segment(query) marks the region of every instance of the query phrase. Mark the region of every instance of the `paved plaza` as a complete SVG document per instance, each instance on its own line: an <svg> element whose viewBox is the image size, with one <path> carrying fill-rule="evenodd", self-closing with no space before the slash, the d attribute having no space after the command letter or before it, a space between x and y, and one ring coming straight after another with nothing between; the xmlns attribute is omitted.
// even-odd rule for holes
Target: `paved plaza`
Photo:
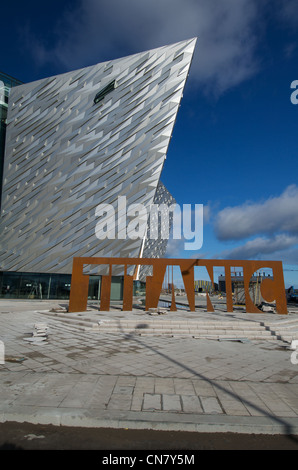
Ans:
<svg viewBox="0 0 298 470"><path fill-rule="evenodd" d="M273 335L269 327L269 335L250 337L246 334L246 325L254 327L262 321L270 325L278 323L288 325L298 318L295 308L286 317L270 313L266 314L227 313L221 310L212 315L205 312L188 312L184 310L153 316L140 309L123 313L118 307L110 312L100 312L92 306L80 314L67 314L67 301L25 301L0 299L0 338L5 348L5 361L0 367L0 422L12 421L70 426L217 432L277 434L298 434L298 365L292 359L296 354L284 338ZM215 337L216 329L203 336L190 333L199 330L207 319L214 322L228 322L229 331L223 337ZM44 323L48 329L43 341L31 341L35 325ZM232 336L236 322L243 322L242 337ZM148 330L152 321L159 322L157 330ZM181 335L173 332L173 324L179 325ZM112 328L113 322L118 325L118 329Z"/></svg>

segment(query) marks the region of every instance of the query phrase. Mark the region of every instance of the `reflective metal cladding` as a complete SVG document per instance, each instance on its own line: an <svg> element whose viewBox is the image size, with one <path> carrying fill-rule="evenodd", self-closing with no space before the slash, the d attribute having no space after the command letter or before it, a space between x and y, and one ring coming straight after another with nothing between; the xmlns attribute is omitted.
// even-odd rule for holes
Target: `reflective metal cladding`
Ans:
<svg viewBox="0 0 298 470"><path fill-rule="evenodd" d="M0 255L0 270L7 271L58 273L71 273L73 257L82 256L139 257L144 245L141 239L110 239L98 240L95 235L96 218L95 211L99 203L113 204L119 194L126 197L128 204L137 202L149 207L153 203L194 49L196 38L174 44L18 86L12 89L9 100L0 227L1 238Z"/></svg>

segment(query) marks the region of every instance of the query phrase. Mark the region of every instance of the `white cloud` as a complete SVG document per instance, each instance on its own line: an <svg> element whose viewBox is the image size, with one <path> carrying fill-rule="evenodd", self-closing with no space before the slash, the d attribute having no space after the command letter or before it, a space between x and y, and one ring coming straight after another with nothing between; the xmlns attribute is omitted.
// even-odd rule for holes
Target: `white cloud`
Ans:
<svg viewBox="0 0 298 470"><path fill-rule="evenodd" d="M272 197L262 202L256 203L246 203L242 205L234 207L228 207L220 211L215 222L215 232L219 241L233 241L249 239L245 243L234 248L223 251L217 257L231 259L279 259L288 264L298 264L298 187L295 185L290 185L279 197Z"/></svg>
<svg viewBox="0 0 298 470"><path fill-rule="evenodd" d="M184 246L185 240L183 239L176 239L170 238L167 244L167 247L165 257L168 258L175 258L179 257L180 253L184 250Z"/></svg>
<svg viewBox="0 0 298 470"><path fill-rule="evenodd" d="M283 257L285 255L284 251L289 249L298 243L298 236L291 236L284 234L279 234L275 236L270 238L262 237L258 237L252 240L247 241L244 245L237 247L233 249L224 251L220 255L221 258L234 259L269 259L272 254L275 254L274 258L276 259L276 253L279 253L279 256ZM296 262L294 259L292 262Z"/></svg>
<svg viewBox="0 0 298 470"><path fill-rule="evenodd" d="M281 260L284 264L289 265L298 265L298 245L293 247L286 250L276 251L274 254L274 260ZM269 256L270 255L266 255L261 259L269 260ZM272 259L271 255L270 259Z"/></svg>
<svg viewBox="0 0 298 470"><path fill-rule="evenodd" d="M270 236L277 232L289 232L287 233L298 235L298 187L295 185L290 185L279 197L273 197L261 203L246 203L242 205L234 207L228 207L219 212L215 222L215 232L219 240L238 240L247 238L259 234L265 234Z"/></svg>
<svg viewBox="0 0 298 470"><path fill-rule="evenodd" d="M54 61L69 70L157 47L198 36L197 48L192 66L191 77L201 85L218 94L250 77L256 73L258 66L256 55L256 37L258 21L259 7L257 0L184 0L152 0L145 2L138 0L81 0L76 8L61 13L59 23L53 26L56 42L51 48L41 44L40 40L34 41L32 32L27 32L30 36L30 48L33 55L37 52L36 58L43 64Z"/></svg>

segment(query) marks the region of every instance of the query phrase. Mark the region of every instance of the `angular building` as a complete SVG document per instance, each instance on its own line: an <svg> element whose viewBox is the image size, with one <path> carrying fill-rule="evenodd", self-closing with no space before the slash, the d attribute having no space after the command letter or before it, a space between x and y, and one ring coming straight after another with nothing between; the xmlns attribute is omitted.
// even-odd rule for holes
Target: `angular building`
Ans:
<svg viewBox="0 0 298 470"><path fill-rule="evenodd" d="M151 212L150 224L148 224L146 236L144 240L144 247L141 254L143 258L161 258L165 256L167 248L168 239L162 236L163 229L167 229L170 230L173 220L173 212L170 212L170 209L175 207L176 202L173 196L168 191L161 181L159 181L155 194L153 202L156 208L161 207L164 205L169 209L168 217L163 218L162 214ZM152 274L152 266L148 266L144 265L139 267L138 276L137 276L139 280L145 282L147 276ZM158 229L158 235L156 238L152 238L151 225L152 224Z"/></svg>
<svg viewBox="0 0 298 470"><path fill-rule="evenodd" d="M73 257L80 256L139 257L164 256L165 244L156 242L151 248L145 234L138 238L129 238L120 223L123 218L123 207L119 206L119 196L128 208L139 203L149 211L156 200L174 202L160 181L160 177L195 46L195 38L167 46L18 86L11 89L8 106L0 227L0 270L2 274L2 296L8 294L17 297L26 297L30 289L31 296L40 298L67 297ZM97 207L114 207L113 215L116 228L113 236L107 231L106 237L98 237L97 228L102 216ZM113 275L122 275L115 271Z"/></svg>
<svg viewBox="0 0 298 470"><path fill-rule="evenodd" d="M0 72L0 208L1 206L2 183L3 177L4 154L5 148L5 141L7 121L8 100L10 91L13 86L21 85L20 81L6 74Z"/></svg>

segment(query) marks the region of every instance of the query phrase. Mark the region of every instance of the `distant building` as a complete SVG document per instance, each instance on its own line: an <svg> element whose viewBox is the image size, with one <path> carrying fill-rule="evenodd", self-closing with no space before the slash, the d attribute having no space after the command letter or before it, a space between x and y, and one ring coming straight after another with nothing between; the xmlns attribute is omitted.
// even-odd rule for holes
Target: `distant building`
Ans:
<svg viewBox="0 0 298 470"><path fill-rule="evenodd" d="M206 293L211 293L214 291L215 285L214 288L211 281L203 280L195 280L194 283L195 292L198 293L203 293L208 292Z"/></svg>
<svg viewBox="0 0 298 470"><path fill-rule="evenodd" d="M286 290L287 301L288 300L290 302L297 302L298 300L298 289L295 289L294 286L292 286Z"/></svg>
<svg viewBox="0 0 298 470"><path fill-rule="evenodd" d="M234 272L236 273L231 273L231 285L232 291L234 295L234 299L235 303L243 304L245 303L244 280L243 273L239 272ZM261 293L261 283L264 278L274 278L269 274L264 273L256 275L251 277L249 285L249 289L250 295L255 304L260 304L263 300ZM218 288L220 292L225 293L226 291L226 281L224 275L219 275L218 280Z"/></svg>

